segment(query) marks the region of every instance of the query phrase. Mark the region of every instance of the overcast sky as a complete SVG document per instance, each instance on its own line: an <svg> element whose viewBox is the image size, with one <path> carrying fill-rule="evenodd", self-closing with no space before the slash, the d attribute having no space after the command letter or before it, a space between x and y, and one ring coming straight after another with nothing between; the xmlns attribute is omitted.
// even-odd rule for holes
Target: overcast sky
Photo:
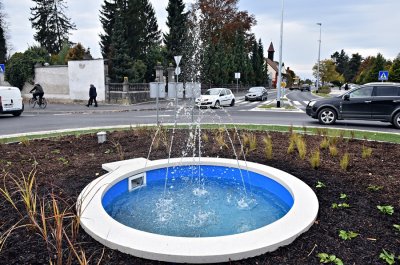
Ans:
<svg viewBox="0 0 400 265"><path fill-rule="evenodd" d="M283 45L282 54L284 63L302 78L310 78L312 74L312 67L318 60L318 50L319 26L315 23L322 23L322 33L321 60L329 58L332 53L344 49L347 54L360 53L363 57L370 55L376 56L379 51L386 59L394 59L400 52L400 36L399 32L400 20L400 0L285 0L284 16ZM68 6L67 14L77 26L77 30L72 32L71 41L80 42L86 47L90 47L92 55L96 58L101 58L98 35L102 31L99 19L99 11L103 0L67 0ZM253 29L257 39L261 38L266 51L271 40L275 47L275 60L279 60L279 47L282 0L239 0L239 10L246 10L255 16L258 24ZM30 0L3 0L4 10L9 27L8 31L12 48L12 52L23 51L30 45L35 44L33 37L34 32L31 28L30 17L30 8L34 3ZM150 0L154 6L160 28L165 32L166 8L169 0ZM185 0L187 4L195 0Z"/></svg>

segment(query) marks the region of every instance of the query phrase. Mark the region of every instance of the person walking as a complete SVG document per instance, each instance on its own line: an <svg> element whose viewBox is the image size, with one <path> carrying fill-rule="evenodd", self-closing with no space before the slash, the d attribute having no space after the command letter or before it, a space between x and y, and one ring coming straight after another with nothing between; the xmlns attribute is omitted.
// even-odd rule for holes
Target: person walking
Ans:
<svg viewBox="0 0 400 265"><path fill-rule="evenodd" d="M87 105L86 106L88 107L93 104L93 100L95 104L94 107L98 107L97 101L96 99L97 95L96 88L93 84L90 85L89 94L89 100Z"/></svg>

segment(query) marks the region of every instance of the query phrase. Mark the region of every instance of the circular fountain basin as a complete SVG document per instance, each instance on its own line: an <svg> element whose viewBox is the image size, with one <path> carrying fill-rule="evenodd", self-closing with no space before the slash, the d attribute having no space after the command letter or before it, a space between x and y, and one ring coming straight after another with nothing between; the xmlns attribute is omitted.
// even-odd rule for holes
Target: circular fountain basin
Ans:
<svg viewBox="0 0 400 265"><path fill-rule="evenodd" d="M303 182L297 178L283 171L263 165L250 162L216 158L179 158L177 159L151 161L143 159L136 159L103 165L103 168L110 170L109 173L91 182L81 193L78 200L78 210L81 215L81 224L87 233L106 246L141 258L171 262L190 263L208 263L225 262L231 260L238 260L259 255L276 249L281 246L289 244L302 233L308 230L315 221L318 211L318 201L314 192ZM244 230L221 232L219 228L215 229L216 234L210 234L202 232L193 235L187 234L177 235L172 232L166 232L156 233L151 227L133 226L123 218L118 221L110 215L109 205L124 193L138 193L134 196L141 196L141 188L165 177L165 169L178 168L189 169L194 166L198 166L208 169L212 168L217 170L210 176L218 178L218 170L230 169L235 172L236 180L244 186L249 194L252 189L264 189L277 196L282 205L287 205L287 210L277 218L261 223L250 229ZM239 184L238 190L242 189Z"/></svg>

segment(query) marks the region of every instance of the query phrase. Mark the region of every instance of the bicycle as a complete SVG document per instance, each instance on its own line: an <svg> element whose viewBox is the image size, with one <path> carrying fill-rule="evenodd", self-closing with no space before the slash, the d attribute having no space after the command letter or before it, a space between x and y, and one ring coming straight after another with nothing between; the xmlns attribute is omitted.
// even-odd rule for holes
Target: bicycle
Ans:
<svg viewBox="0 0 400 265"><path fill-rule="evenodd" d="M31 98L29 100L29 105L32 109L33 108L37 105L40 107L38 108L45 109L47 105L47 101L44 96L43 98L42 96L42 101L40 105L39 103L39 99Z"/></svg>

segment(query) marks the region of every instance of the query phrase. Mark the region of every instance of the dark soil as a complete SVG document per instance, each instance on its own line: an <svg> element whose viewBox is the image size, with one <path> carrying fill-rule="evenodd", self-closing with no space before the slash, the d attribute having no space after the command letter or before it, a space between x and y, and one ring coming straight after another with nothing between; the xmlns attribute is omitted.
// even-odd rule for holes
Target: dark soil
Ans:
<svg viewBox="0 0 400 265"><path fill-rule="evenodd" d="M288 155L289 134L269 132L273 143L273 155L271 159L266 159L263 139L268 132L254 132L257 136L258 148L247 153L247 160L264 164L283 170L301 179L313 189L319 198L320 208L317 220L310 230L302 235L290 245L260 256L240 261L231 262L231 264L319 264L318 253L334 254L346 264L386 264L379 256L383 249L400 256L400 232L392 225L400 223L400 146L395 144L336 138L339 154L335 157L330 156L328 149L321 149L320 168L312 169L309 160L311 153L319 147L323 136L304 136L307 146L307 157L302 161L296 151ZM50 228L55 226L53 220L52 197L58 201L59 208L67 214L74 213L74 205L78 195L87 184L98 176L106 173L101 168L101 164L120 160L147 156L154 131L141 128L135 131L115 132L108 135L109 142L98 144L96 135L86 135L29 141L16 144L0 144L0 188L6 188L16 203L17 210L0 194L0 236L4 238L8 229L18 223L16 228L7 239L0 253L0 264L49 264L51 260L55 265L58 257L58 264L79 264L65 237L62 243L62 251L56 251L55 240ZM101 258L101 264L162 264L164 263L137 258L104 247L89 236L81 228L76 239L72 238L71 218L64 218L64 230L79 254L81 249L91 264L96 264ZM33 169L36 177L37 208L43 200L48 220L49 233L46 242L37 230L32 226L19 196L13 178L21 180L23 175L27 178ZM206 156L235 158L231 147L221 147L216 141L217 131L202 131L208 135L208 140L203 138L202 155ZM163 130L150 155L150 159L162 159L168 156L166 144L170 138L170 132ZM180 157L185 149L188 131L177 131L174 139L172 157ZM359 236L351 240L344 240L339 237L339 230L359 232ZM340 159L345 152L350 153L350 163L346 171L340 168ZM384 214L377 209L377 205L390 205L394 207L393 215ZM332 209L332 203L349 203L350 208L340 209ZM362 147L372 148L372 155L367 158L362 158ZM231 133L238 153L240 149L233 131ZM325 188L316 188L317 181L325 183ZM371 190L371 186L383 187L377 191ZM348 199L340 199L340 194L346 194ZM39 209L36 219L40 221ZM231 146L226 137L227 146Z"/></svg>

